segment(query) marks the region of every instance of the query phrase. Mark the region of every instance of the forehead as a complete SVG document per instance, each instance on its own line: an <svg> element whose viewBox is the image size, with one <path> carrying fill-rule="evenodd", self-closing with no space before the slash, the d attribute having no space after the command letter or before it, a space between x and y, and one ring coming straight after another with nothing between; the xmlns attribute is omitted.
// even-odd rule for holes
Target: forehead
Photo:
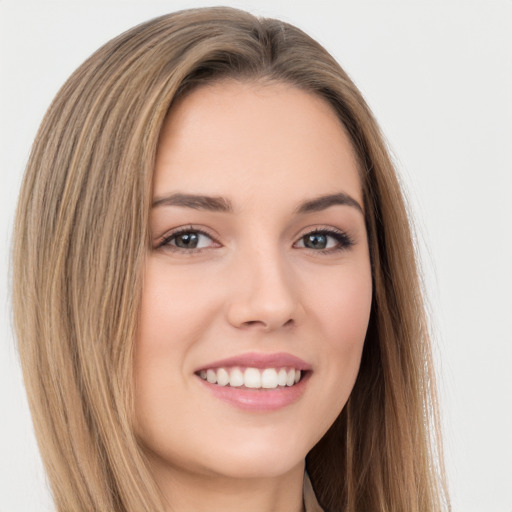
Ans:
<svg viewBox="0 0 512 512"><path fill-rule="evenodd" d="M260 83L225 81L201 87L188 94L172 107L164 122L158 146L154 182L154 195L192 190L197 193L225 195L254 196L258 191L270 197L284 191L300 199L313 194L328 194L340 189L361 201L361 187L357 162L351 142L344 127L331 106L322 98L289 85L280 83Z"/></svg>

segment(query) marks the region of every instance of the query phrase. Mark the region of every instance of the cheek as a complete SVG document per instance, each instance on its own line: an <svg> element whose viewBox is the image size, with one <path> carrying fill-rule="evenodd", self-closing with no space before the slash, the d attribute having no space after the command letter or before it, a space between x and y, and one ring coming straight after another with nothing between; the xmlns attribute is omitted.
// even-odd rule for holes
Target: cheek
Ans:
<svg viewBox="0 0 512 512"><path fill-rule="evenodd" d="M306 318L308 338L315 341L312 346L316 360L315 371L312 376L311 398L303 415L315 422L310 427L308 442L313 446L323 436L339 415L346 403L352 390L357 377L370 314L372 299L372 280L369 262L361 257L361 263L351 261L336 268L317 269L314 275L314 287L309 279L307 290Z"/></svg>
<svg viewBox="0 0 512 512"><path fill-rule="evenodd" d="M156 356L160 351L162 355L172 353L184 355L187 345L191 344L209 324L216 310L219 301L213 296L214 289L206 284L200 275L180 269L169 267L164 260L154 257L147 262L143 292L139 325L138 344L141 351L145 353L152 351Z"/></svg>
<svg viewBox="0 0 512 512"><path fill-rule="evenodd" d="M319 286L311 299L314 303L315 312L314 316L317 331L321 333L324 346L324 350L322 354L322 362L324 366L326 382L336 391L332 395L340 411L351 392L359 370L360 361L369 320L372 301L372 283L370 265L366 265L348 267L338 274L331 273L331 277L324 280L321 294Z"/></svg>
<svg viewBox="0 0 512 512"><path fill-rule="evenodd" d="M356 265L340 269L340 272L327 274L322 280L317 279L317 285L311 295L312 306L315 310L319 328L324 329L325 337L332 349L337 350L350 350L357 347L363 343L368 324L372 300L372 283L370 266L366 264Z"/></svg>
<svg viewBox="0 0 512 512"><path fill-rule="evenodd" d="M190 273L177 271L157 257L150 257L146 266L134 361L135 397L137 418L140 427L148 428L152 423L146 420L163 414L161 404L166 403L171 407L179 407L180 398L174 390L187 382L187 372L190 372L190 355L204 332L210 328L218 303L208 292L201 279L192 279Z"/></svg>

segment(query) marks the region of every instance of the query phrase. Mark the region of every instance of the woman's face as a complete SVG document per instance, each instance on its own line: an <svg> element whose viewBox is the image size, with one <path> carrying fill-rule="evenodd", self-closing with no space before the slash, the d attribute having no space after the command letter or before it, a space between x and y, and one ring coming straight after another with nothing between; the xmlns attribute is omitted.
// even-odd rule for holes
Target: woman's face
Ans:
<svg viewBox="0 0 512 512"><path fill-rule="evenodd" d="M351 143L337 117L325 100L287 85L273 83L262 85L230 81L199 88L175 105L165 121L159 144L154 179L154 199L150 221L152 248L147 258L135 362L137 432L156 472L186 471L196 475L238 477L272 477L302 468L304 457L328 429L345 405L357 375L370 311L372 293L371 274L360 179Z"/></svg>

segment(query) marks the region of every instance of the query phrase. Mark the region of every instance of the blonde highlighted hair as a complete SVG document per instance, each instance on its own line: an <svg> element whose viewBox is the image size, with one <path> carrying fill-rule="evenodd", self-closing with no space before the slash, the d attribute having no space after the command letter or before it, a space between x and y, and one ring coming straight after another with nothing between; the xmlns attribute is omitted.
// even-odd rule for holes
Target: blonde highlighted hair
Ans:
<svg viewBox="0 0 512 512"><path fill-rule="evenodd" d="M333 426L307 456L306 466L321 505L327 510L349 512L436 512L448 507L443 472L434 379L428 330L407 214L395 173L378 126L360 93L344 71L321 46L297 28L274 19L260 19L242 11L228 8L206 8L173 13L137 26L104 45L69 78L49 108L34 143L20 195L15 228L13 276L13 304L19 351L37 437L58 512L113 511L157 512L165 509L133 431L133 353L142 284L143 263L148 246L148 215L151 202L153 169L159 134L166 113L176 99L196 87L224 79L288 83L326 99L346 127L359 160L374 281L373 306L359 374L349 401Z"/></svg>

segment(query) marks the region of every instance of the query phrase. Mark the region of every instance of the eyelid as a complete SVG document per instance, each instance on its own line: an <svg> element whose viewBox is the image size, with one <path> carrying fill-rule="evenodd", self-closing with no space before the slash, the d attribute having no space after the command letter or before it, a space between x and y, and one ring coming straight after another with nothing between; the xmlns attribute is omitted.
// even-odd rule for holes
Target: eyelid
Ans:
<svg viewBox="0 0 512 512"><path fill-rule="evenodd" d="M356 242L352 236L346 231L332 226L320 225L313 226L308 226L302 230L302 232L296 237L296 241L294 243L294 248L305 236L312 234L320 234L333 237L338 243L337 247L324 249L313 249L306 247L298 247L296 248L309 250L316 253L325 254L349 250Z"/></svg>
<svg viewBox="0 0 512 512"><path fill-rule="evenodd" d="M220 247L221 245L216 236L210 232L207 228L194 226L195 225L187 225L183 226L179 226L168 231L163 235L158 237L156 242L155 249L162 248L178 252L187 253L193 253L208 249L211 247L184 249L176 246L172 246L169 242L174 238L181 234L193 232L203 235L211 239L213 243L212 246L216 247Z"/></svg>
<svg viewBox="0 0 512 512"><path fill-rule="evenodd" d="M156 239L154 249L159 249L161 248L176 252L192 254L213 248L217 248L222 246L217 236L212 233L210 229L189 224L190 225L179 226L168 231ZM312 225L304 228L294 237L295 241L292 247L308 250L317 253L334 253L350 249L356 243L352 236L344 230L333 226L319 225ZM207 247L194 248L186 249L171 245L169 242L174 238L182 234L192 232L208 237L213 243ZM311 234L319 234L329 236L333 238L337 241L336 247L321 249L314 249L306 247L297 247L297 244L306 236Z"/></svg>

